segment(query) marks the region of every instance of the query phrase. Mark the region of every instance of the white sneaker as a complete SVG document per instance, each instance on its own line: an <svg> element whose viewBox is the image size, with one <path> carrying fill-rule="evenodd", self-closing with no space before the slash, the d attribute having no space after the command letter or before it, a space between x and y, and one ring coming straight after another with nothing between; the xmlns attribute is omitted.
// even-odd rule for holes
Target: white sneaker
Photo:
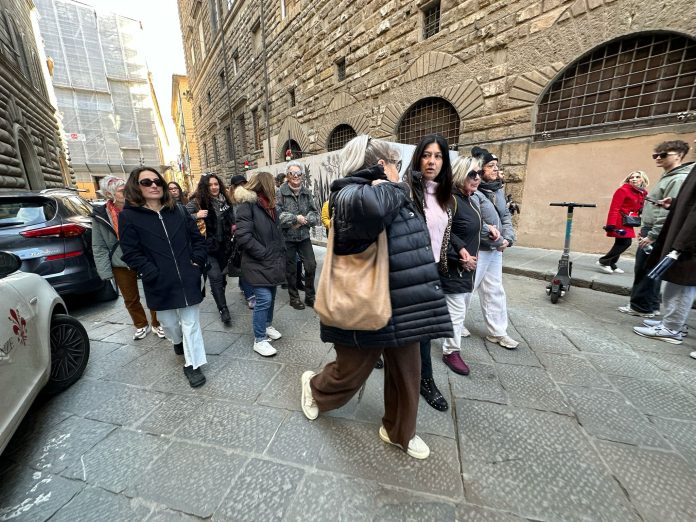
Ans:
<svg viewBox="0 0 696 522"><path fill-rule="evenodd" d="M519 344L519 342L513 339L506 335L500 336L490 336L490 335L485 338L490 342L496 343L505 348L510 349L515 349Z"/></svg>
<svg viewBox="0 0 696 522"><path fill-rule="evenodd" d="M310 380L316 375L314 371L305 371L301 377L301 407L304 414L310 421L316 419L319 413L318 407L313 398L310 384Z"/></svg>
<svg viewBox="0 0 696 522"><path fill-rule="evenodd" d="M603 265L598 261L597 260L595 264L598 265L600 271L611 274L614 273L614 272L610 266Z"/></svg>
<svg viewBox="0 0 696 522"><path fill-rule="evenodd" d="M622 274L623 274L626 272L620 268L618 268L618 267L613 269L613 273Z"/></svg>
<svg viewBox="0 0 696 522"><path fill-rule="evenodd" d="M689 354L691 358L696 359L696 351L692 352L689 353L691 354Z"/></svg>
<svg viewBox="0 0 696 522"><path fill-rule="evenodd" d="M415 435L410 441L406 453L410 456L417 459L426 459L430 454L430 450L426 443L417 435ZM403 449L401 445L391 441L383 425L379 427L379 437L383 442L394 445Z"/></svg>
<svg viewBox="0 0 696 522"><path fill-rule="evenodd" d="M274 341L279 339L283 336L282 335L279 331L272 326L270 326L266 328L266 334L271 341Z"/></svg>
<svg viewBox="0 0 696 522"><path fill-rule="evenodd" d="M276 355L277 351L270 343L267 339L261 341L255 342L254 341L253 350L262 356L267 357Z"/></svg>
<svg viewBox="0 0 696 522"><path fill-rule="evenodd" d="M136 329L136 330L133 336L133 340L139 340L145 338L150 331L151 329L149 325L146 326L141 328Z"/></svg>
<svg viewBox="0 0 696 522"><path fill-rule="evenodd" d="M461 337L470 337L471 335L470 331L465 327L462 327Z"/></svg>
<svg viewBox="0 0 696 522"><path fill-rule="evenodd" d="M643 325L646 326L651 327L655 327L662 324L662 321L658 319L644 319L643 321ZM681 327L680 332L683 338L688 336L688 324L687 326L686 324Z"/></svg>
<svg viewBox="0 0 696 522"><path fill-rule="evenodd" d="M631 315L646 318L650 318L655 317L656 314L651 312L649 313L645 313L637 311L631 308L629 303L629 305L618 307L618 311ZM658 314L659 316L659 311Z"/></svg>
<svg viewBox="0 0 696 522"><path fill-rule="evenodd" d="M152 327L152 331L161 339L165 338L165 334L162 326L158 326L156 327Z"/></svg>
<svg viewBox="0 0 696 522"><path fill-rule="evenodd" d="M661 323L660 325L652 327L634 327L633 329L634 333L644 337L655 339L674 344L682 344L682 334L678 331L673 331L664 327Z"/></svg>

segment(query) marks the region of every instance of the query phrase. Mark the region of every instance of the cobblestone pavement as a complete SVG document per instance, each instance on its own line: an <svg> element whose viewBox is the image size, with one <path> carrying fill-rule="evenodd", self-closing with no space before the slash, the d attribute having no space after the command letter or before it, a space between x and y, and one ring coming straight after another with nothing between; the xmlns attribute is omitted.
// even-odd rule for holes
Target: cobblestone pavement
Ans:
<svg viewBox="0 0 696 522"><path fill-rule="evenodd" d="M446 413L436 412L421 400L417 430L433 451L429 459L419 462L379 440L382 370L374 370L363 395L341 409L310 422L302 415L299 404L301 372L319 368L333 357L331 347L318 341L318 320L313 312L290 309L286 292L279 291L275 325L283 334L276 358L264 359L252 352L250 315L232 279L227 294L234 314L232 327L222 327L210 297L201 305L208 361L206 385L195 391L188 386L170 343L150 335L142 341L132 341L132 329L120 300L75 310L92 338L92 355L85 376L68 391L35 407L0 459L0 520L130 520L347 520L473 520L683 521L696 519L696 362L687 356L696 346L694 337L679 346L637 337L629 329L639 321L614 311L626 298L576 287L557 305L550 304L541 281L506 274L512 336L523 341L514 352L484 341L481 314L476 299L466 321L473 335L463 340L465 358L473 367L469 378L448 373L433 347L436 380L453 407ZM692 334L696 334L696 317L691 318Z"/></svg>

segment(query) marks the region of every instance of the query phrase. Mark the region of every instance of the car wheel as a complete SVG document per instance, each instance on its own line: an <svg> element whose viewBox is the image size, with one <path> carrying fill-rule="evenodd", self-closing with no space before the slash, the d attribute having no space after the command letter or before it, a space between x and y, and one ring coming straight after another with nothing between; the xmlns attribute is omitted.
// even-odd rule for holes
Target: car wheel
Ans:
<svg viewBox="0 0 696 522"><path fill-rule="evenodd" d="M77 381L82 375L86 367L89 358L90 348L89 337L83 325L76 319L68 315L57 314L52 317L50 332L51 358L51 370L49 382L46 387L47 393L55 393L65 390Z"/></svg>

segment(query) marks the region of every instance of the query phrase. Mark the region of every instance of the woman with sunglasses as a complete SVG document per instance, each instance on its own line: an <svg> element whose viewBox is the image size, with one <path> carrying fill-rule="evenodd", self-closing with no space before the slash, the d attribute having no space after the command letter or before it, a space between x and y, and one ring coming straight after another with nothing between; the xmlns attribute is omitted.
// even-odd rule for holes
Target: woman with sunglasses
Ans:
<svg viewBox="0 0 696 522"><path fill-rule="evenodd" d="M194 194L186 207L189 212L204 220L205 224L205 232L208 255L207 274L212 294L222 322L226 326L231 325L231 318L226 299L225 292L227 281L227 265L231 252L232 245L231 240L234 221L234 215L231 202L228 196L223 180L214 172L201 177Z"/></svg>
<svg viewBox="0 0 696 522"><path fill-rule="evenodd" d="M411 194L417 210L426 223L430 238L432 255L436 264L446 259L447 249L447 239L451 231L454 201L452 194L452 174L447 141L441 135L427 135L419 141L413 154L409 170L405 177L411 189ZM431 407L439 411L445 411L449 408L447 401L436 385L433 374L431 356L431 339L425 339L420 342L421 372L420 393ZM447 366L449 359L456 356L446 353L443 358Z"/></svg>
<svg viewBox="0 0 696 522"><path fill-rule="evenodd" d="M188 198L184 193L180 185L176 181L172 181L168 183L167 188L172 198L178 203L185 205L188 203Z"/></svg>
<svg viewBox="0 0 696 522"><path fill-rule="evenodd" d="M607 273L625 273L617 265L620 255L629 248L635 235L633 227L623 224L624 216L631 216L638 217L642 211L644 200L647 194L646 188L650 182L644 171L635 171L628 174L624 179L621 186L614 192L608 213L605 229L607 237L614 238L614 244L609 251L596 262L600 270Z"/></svg>
<svg viewBox="0 0 696 522"><path fill-rule="evenodd" d="M141 278L148 307L157 311L158 318L168 339L172 340L175 354L185 356L184 374L193 388L204 385L206 379L199 367L207 363L199 317L199 305L203 299L201 283L202 272L207 256L205 239L200 234L193 218L182 206L175 203L165 186L166 182L159 172L150 167L140 167L132 171L126 184L125 193L126 204L119 216L120 242L125 263L137 272Z"/></svg>

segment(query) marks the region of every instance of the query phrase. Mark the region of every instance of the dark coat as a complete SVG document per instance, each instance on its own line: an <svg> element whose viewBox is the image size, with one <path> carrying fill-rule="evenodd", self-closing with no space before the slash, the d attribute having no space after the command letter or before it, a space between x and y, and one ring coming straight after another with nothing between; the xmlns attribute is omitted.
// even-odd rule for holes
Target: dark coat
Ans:
<svg viewBox="0 0 696 522"><path fill-rule="evenodd" d="M617 229L625 229L626 235L620 235L615 232L607 231L606 236L611 237L635 238L634 228L623 225L623 214L639 215L643 207L645 197L648 193L643 189L635 187L629 183L625 183L616 190L613 196L608 213L606 224L609 226L613 225Z"/></svg>
<svg viewBox="0 0 696 522"><path fill-rule="evenodd" d="M673 249L681 252L679 259L666 271L663 279L672 283L685 286L696 286L696 167L694 167L685 179L677 196L672 202L668 216L657 240L656 245L648 260L648 267L652 267Z"/></svg>
<svg viewBox="0 0 696 522"><path fill-rule="evenodd" d="M311 192L302 185L298 194L294 193L287 183L283 183L277 191L277 204L276 209L278 213L278 219L280 228L286 241L297 242L305 240L310 238L310 229L321 224L320 215L318 211ZM303 215L307 220L307 224L294 228L292 226L297 224L297 215Z"/></svg>
<svg viewBox="0 0 696 522"><path fill-rule="evenodd" d="M221 214L222 218L220 224L214 208L206 208L200 205L197 200L192 200L187 203L186 208L191 214L195 214L199 209L208 210L208 215L204 219L206 227L206 247L209 256L216 259L222 269L226 266L231 254L231 247L232 227L235 223L234 211L229 204Z"/></svg>
<svg viewBox="0 0 696 522"><path fill-rule="evenodd" d="M277 215L274 219L260 204L256 193L241 186L235 190L234 196L237 203L236 211L237 227L235 237L242 251L241 264L242 278L248 283L254 286L270 287L279 285L285 281L285 267L286 263L285 244L282 234L278 226Z"/></svg>
<svg viewBox="0 0 696 522"><path fill-rule="evenodd" d="M142 280L148 308L152 310L171 310L198 304L202 301L201 267L205 265L207 258L205 240L200 233L193 218L180 204L173 209L163 208L159 214L145 207L126 205L119 215L119 227L120 243L123 253L122 257L129 267L137 271Z"/></svg>
<svg viewBox="0 0 696 522"><path fill-rule="evenodd" d="M360 347L396 347L423 340L450 337L454 334L431 249L429 236L424 221L418 214L408 195L408 187L402 184L384 183L372 187L371 182L376 179L386 179L382 167L373 167L366 170L359 171L333 182L331 186L330 207L333 211L334 225L334 252L338 255L361 252L376 240L380 232L386 228L388 241L390 273L389 280L390 296L393 315L385 327L377 331L352 331L321 325L321 341Z"/></svg>
<svg viewBox="0 0 696 522"><path fill-rule="evenodd" d="M447 271L440 270L440 275L444 292L450 294L468 293L473 290L475 271L468 271L464 270L460 261L459 251L464 247L471 256L478 256L480 245L480 235L482 224L481 215L472 197L463 194L455 191L454 197L456 202L447 254Z"/></svg>

